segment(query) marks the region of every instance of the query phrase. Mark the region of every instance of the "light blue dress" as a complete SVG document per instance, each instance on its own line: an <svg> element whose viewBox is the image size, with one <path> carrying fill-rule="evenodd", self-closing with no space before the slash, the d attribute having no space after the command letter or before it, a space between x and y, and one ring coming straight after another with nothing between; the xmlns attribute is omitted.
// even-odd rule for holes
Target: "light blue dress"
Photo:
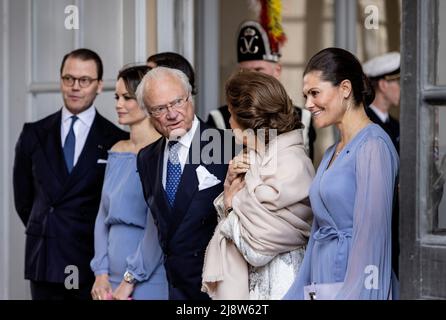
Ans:
<svg viewBox="0 0 446 320"><path fill-rule="evenodd" d="M108 273L113 290L119 285L126 270L132 273L137 281L132 297L134 299L168 299L168 288L165 270L163 264L163 254L158 241L157 229L153 221L152 215L145 201L139 176L136 170L136 154L125 152L121 153L109 151L108 161L105 174L100 207L96 220L94 233L95 241L95 255L91 262L91 267L95 275Z"/></svg>
<svg viewBox="0 0 446 320"><path fill-rule="evenodd" d="M303 287L312 283L325 283L344 282L335 299L394 299L398 297L398 284L391 267L391 221L394 187L399 166L399 158L390 138L377 124L370 124L359 132L344 148L329 168L327 168L336 148L336 144L329 148L325 153L310 190L310 198L314 216L311 235L303 263L293 284L283 299L304 299Z"/></svg>

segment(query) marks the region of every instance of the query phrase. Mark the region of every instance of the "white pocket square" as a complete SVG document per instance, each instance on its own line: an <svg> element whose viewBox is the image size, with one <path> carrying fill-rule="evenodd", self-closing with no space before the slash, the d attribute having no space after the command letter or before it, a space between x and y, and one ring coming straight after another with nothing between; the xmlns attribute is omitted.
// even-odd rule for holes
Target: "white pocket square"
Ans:
<svg viewBox="0 0 446 320"><path fill-rule="evenodd" d="M103 159L98 159L97 162L99 164L107 164L107 160Z"/></svg>
<svg viewBox="0 0 446 320"><path fill-rule="evenodd" d="M214 186L222 182L216 177L216 176L212 174L204 167L200 165L196 170L197 176L199 183L199 191L201 191Z"/></svg>

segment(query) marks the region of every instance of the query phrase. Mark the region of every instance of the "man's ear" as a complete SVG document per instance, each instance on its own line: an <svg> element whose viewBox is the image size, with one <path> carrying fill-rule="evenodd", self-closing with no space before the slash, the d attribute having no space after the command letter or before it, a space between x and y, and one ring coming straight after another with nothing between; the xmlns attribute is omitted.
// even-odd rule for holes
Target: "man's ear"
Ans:
<svg viewBox="0 0 446 320"><path fill-rule="evenodd" d="M378 88L381 92L385 92L386 88L387 90L388 83L385 79L381 79L379 80L378 81Z"/></svg>
<svg viewBox="0 0 446 320"><path fill-rule="evenodd" d="M282 70L282 67L280 63L275 63L274 68L274 77L278 79L280 79L281 74Z"/></svg>
<svg viewBox="0 0 446 320"><path fill-rule="evenodd" d="M98 87L96 91L97 96L98 95L102 92L103 88L103 80L99 80L98 83Z"/></svg>

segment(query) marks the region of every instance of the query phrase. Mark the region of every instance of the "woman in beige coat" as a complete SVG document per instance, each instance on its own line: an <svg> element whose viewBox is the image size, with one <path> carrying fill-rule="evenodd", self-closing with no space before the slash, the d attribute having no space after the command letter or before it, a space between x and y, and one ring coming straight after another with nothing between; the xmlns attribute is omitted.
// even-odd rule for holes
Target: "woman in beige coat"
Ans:
<svg viewBox="0 0 446 320"><path fill-rule="evenodd" d="M308 199L309 188L314 175L314 168L305 151L302 134L302 125L293 105L285 90L277 79L261 73L244 71L231 76L226 85L226 97L231 115L230 123L237 141L244 144L244 151L231 161L226 179L224 192L213 202L219 214L219 223L207 249L203 273L203 291L207 292L213 299L281 299L292 283L303 258L311 227L312 214Z"/></svg>

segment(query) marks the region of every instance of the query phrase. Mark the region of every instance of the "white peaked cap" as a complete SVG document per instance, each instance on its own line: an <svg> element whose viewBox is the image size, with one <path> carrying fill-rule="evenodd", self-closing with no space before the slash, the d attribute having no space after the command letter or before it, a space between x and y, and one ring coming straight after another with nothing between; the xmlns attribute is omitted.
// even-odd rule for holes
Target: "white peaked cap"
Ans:
<svg viewBox="0 0 446 320"><path fill-rule="evenodd" d="M376 57L364 63L363 66L364 73L369 77L373 78L383 76L392 73L396 71L400 68L400 53L396 52L391 52Z"/></svg>

